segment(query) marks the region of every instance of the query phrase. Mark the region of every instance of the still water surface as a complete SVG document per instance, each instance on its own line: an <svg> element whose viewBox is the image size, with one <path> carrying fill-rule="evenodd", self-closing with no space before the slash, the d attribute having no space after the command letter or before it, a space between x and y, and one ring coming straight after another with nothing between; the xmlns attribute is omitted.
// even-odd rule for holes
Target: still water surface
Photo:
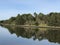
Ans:
<svg viewBox="0 0 60 45"><path fill-rule="evenodd" d="M0 25L0 45L60 45L60 30L58 29L59 30L53 29L55 30L49 29L48 30L38 29L27 28L13 27L14 26L10 27L11 26L2 27Z"/></svg>

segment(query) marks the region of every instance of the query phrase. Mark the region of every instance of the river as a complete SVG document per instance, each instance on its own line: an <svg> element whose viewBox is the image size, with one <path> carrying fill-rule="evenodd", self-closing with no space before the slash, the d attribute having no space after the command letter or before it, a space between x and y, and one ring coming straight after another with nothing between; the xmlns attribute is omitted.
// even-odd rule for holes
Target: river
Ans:
<svg viewBox="0 0 60 45"><path fill-rule="evenodd" d="M58 29L55 30L54 28L54 30L50 29L46 30L42 29L37 29L27 28L15 27L11 26L13 27L7 26L6 27L0 26L0 45L60 45L60 29L56 30Z"/></svg>

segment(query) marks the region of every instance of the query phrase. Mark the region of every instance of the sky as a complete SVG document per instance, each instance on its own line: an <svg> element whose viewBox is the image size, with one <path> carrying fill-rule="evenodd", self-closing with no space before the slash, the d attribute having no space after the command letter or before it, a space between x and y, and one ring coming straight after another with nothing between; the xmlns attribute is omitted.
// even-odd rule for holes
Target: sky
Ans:
<svg viewBox="0 0 60 45"><path fill-rule="evenodd" d="M46 14L50 13L51 12L60 12L60 0L0 0L0 20L3 20L8 19L13 16L17 16L17 14L29 13L33 14L34 12L41 13L39 12Z"/></svg>

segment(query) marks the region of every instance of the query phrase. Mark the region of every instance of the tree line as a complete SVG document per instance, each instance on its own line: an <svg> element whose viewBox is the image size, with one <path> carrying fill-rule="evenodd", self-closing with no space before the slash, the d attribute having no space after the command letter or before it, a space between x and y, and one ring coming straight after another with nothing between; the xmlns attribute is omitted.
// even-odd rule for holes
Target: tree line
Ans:
<svg viewBox="0 0 60 45"><path fill-rule="evenodd" d="M0 25L1 23L5 24L9 24L20 25L42 25L55 26L60 26L60 13L54 12L48 13L50 14L45 14L41 13L37 14L35 11L34 14L29 14L31 13L27 14L19 14L15 17L11 17L10 19L6 20L4 20L0 21Z"/></svg>

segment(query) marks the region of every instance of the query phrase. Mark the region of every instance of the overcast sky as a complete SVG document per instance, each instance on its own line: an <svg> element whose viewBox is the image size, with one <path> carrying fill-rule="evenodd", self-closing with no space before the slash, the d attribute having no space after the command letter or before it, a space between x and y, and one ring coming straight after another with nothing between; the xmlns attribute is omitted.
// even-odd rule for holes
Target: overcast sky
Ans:
<svg viewBox="0 0 60 45"><path fill-rule="evenodd" d="M13 16L16 16L19 12L20 14L25 13L34 13L35 12L40 13L41 12L45 14L52 12L60 12L60 0L0 0L0 20L8 19L9 18Z"/></svg>

